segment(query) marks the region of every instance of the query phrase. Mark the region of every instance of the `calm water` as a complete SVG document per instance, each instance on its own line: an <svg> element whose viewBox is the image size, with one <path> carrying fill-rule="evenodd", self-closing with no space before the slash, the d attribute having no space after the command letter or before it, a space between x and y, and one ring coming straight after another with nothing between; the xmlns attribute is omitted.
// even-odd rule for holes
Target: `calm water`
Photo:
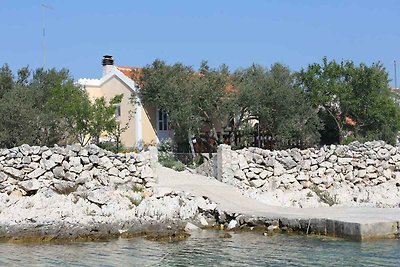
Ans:
<svg viewBox="0 0 400 267"><path fill-rule="evenodd" d="M232 238L220 238L221 232L205 231L192 235L188 240L177 242L159 242L149 241L142 238L113 240L105 242L87 242L58 245L59 244L16 244L0 243L0 266L400 266L400 240L389 240L359 243L332 238L290 235L284 235L264 236L259 233L246 233L232 234Z"/></svg>

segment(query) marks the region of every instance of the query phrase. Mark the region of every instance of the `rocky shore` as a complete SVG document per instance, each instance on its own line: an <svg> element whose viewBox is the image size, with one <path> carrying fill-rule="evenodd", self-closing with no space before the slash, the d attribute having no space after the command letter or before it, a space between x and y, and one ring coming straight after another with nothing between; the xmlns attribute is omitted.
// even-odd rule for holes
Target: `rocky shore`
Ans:
<svg viewBox="0 0 400 267"><path fill-rule="evenodd" d="M78 145L63 147L56 146L52 148L24 146L0 151L0 239L17 241L42 240L55 240L96 239L109 237L148 234L155 236L183 236L183 231L188 221L199 221L206 225L217 205L206 198L197 198L184 192L175 192L171 190L160 192L152 189L156 179L152 167L158 154L152 154L151 150L143 153L114 154L92 145L83 148ZM202 214L208 214L205 218Z"/></svg>
<svg viewBox="0 0 400 267"><path fill-rule="evenodd" d="M154 239L184 238L188 232L200 228L226 229L236 231L260 229L264 233L296 231L306 233L326 234L356 238L368 238L365 226L358 223L345 223L325 218L303 217L264 214L256 216L249 212L238 213L221 210L219 206L202 193L195 195L184 190L178 191L173 188L157 186L156 168L157 162L157 150L152 148L142 153L115 154L93 145L86 147L75 145L63 147L33 147L25 145L16 148L0 150L0 240L18 242L34 241L87 240L144 235ZM400 203L400 154L397 149L380 142L371 142L364 144L354 143L349 146L333 146L306 150L268 151L252 148L233 151L222 145L222 153L218 155L216 178L239 188L243 194L257 199L269 205L305 207L316 207L332 205L354 206L397 207ZM388 223L385 227L390 229L377 233L374 237L397 237L399 226L393 231L394 224Z"/></svg>

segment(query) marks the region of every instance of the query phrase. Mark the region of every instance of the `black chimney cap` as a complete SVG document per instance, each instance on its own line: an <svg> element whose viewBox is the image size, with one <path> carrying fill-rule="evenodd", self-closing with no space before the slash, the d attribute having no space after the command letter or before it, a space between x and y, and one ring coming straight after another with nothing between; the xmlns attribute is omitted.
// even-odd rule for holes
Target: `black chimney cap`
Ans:
<svg viewBox="0 0 400 267"><path fill-rule="evenodd" d="M112 56L110 55L104 55L102 60L102 64L103 66L108 65L114 65L114 61Z"/></svg>

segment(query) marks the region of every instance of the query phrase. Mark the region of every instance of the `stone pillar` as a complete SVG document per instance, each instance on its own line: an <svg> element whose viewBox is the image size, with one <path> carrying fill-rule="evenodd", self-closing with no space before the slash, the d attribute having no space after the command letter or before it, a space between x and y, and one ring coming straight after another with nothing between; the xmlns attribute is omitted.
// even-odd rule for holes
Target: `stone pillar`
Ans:
<svg viewBox="0 0 400 267"><path fill-rule="evenodd" d="M222 182L227 183L228 183L233 180L234 176L234 174L231 165L231 147L223 144L218 146L217 155L217 179Z"/></svg>
<svg viewBox="0 0 400 267"><path fill-rule="evenodd" d="M149 149L149 163L152 170L155 171L157 166L158 160L158 151L157 147L153 146L150 146Z"/></svg>

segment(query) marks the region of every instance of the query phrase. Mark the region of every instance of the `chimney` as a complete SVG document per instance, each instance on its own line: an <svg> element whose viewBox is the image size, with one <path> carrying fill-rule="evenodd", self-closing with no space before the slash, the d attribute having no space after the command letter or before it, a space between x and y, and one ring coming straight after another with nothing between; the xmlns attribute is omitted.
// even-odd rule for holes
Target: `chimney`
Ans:
<svg viewBox="0 0 400 267"><path fill-rule="evenodd" d="M103 77L109 73L112 69L114 65L114 61L112 56L110 55L104 55L102 61L102 65L103 75L102 75Z"/></svg>

